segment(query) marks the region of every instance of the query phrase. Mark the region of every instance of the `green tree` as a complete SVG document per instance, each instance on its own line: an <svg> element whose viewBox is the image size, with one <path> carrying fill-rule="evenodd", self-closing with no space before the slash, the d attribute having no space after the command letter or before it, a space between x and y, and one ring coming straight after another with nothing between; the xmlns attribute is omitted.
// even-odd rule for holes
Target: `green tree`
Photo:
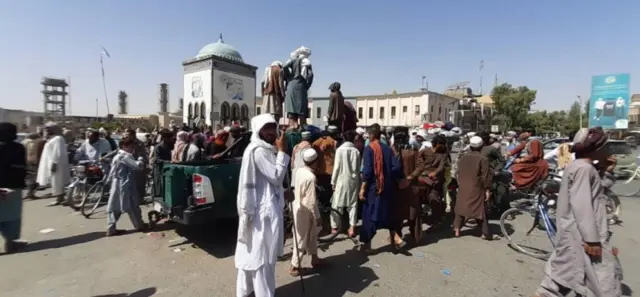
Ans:
<svg viewBox="0 0 640 297"><path fill-rule="evenodd" d="M537 90L532 90L525 86L514 87L508 83L504 83L493 88L491 96L495 107L496 113L503 116L506 120L505 129L520 128L526 127L530 124L529 111L531 110L531 106L535 101Z"/></svg>

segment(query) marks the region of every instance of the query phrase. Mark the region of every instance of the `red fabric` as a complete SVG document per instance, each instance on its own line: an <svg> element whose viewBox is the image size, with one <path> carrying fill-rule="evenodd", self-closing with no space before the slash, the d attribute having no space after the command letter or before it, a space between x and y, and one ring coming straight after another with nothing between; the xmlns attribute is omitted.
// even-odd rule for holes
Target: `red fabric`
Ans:
<svg viewBox="0 0 640 297"><path fill-rule="evenodd" d="M372 149L373 153L373 159L374 172L376 180L376 188L377 194L382 193L385 184L383 168L383 154L381 146L379 140L375 140L371 141L369 145Z"/></svg>

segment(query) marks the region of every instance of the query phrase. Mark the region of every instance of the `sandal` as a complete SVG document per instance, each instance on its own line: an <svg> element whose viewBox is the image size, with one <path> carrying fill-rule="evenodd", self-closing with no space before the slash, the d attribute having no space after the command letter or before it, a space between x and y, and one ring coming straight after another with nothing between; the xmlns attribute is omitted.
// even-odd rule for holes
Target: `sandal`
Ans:
<svg viewBox="0 0 640 297"><path fill-rule="evenodd" d="M289 270L289 274L293 277L299 277L301 274L300 268L292 267Z"/></svg>
<svg viewBox="0 0 640 297"><path fill-rule="evenodd" d="M487 238L485 235L481 235L481 239L489 241L497 240L501 239L501 237L497 235L493 234L490 238Z"/></svg>

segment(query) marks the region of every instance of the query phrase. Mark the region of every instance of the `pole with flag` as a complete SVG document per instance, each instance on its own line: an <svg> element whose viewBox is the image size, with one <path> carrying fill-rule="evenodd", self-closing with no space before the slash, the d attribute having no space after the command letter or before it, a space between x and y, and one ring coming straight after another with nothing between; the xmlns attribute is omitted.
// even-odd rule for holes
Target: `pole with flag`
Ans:
<svg viewBox="0 0 640 297"><path fill-rule="evenodd" d="M105 75L103 58L105 55L108 59L109 58L111 57L109 53L104 46L101 46L102 51L100 57L101 71L102 77L102 81L104 93L104 97L106 105L107 110L107 114L110 114L107 91Z"/></svg>

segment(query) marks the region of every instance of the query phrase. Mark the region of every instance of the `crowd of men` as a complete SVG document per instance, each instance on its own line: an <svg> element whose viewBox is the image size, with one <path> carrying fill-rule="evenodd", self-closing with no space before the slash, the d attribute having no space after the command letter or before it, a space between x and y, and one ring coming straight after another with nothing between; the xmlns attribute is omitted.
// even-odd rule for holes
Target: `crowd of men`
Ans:
<svg viewBox="0 0 640 297"><path fill-rule="evenodd" d="M426 130L417 131L414 135L386 134L377 123L366 130L340 132L336 126L331 127L318 139L312 142L310 133L302 132L302 141L287 155L285 133L278 133L277 121L267 114L252 118L252 140L244 153L237 202L240 220L234 265L238 269L237 296L275 296L275 263L283 251L283 203L292 202L294 242L289 274L297 277L308 270L300 266L303 255L311 255L311 270L327 265L318 255L317 244L319 230L323 224L318 205L328 198L334 210L347 210L349 217L348 237L356 237L357 209L359 205L362 215L359 231L360 251L372 254L371 240L381 228L388 231L388 243L396 250L405 249L420 242L423 236L422 219L422 204L428 204L432 211L428 224L432 228L447 229L444 218L446 210L446 186L451 165L450 150L445 135L428 135ZM602 189L611 185L615 161L605 149L606 135L600 128L580 129L569 149L575 156L563 169L562 189L558 196L556 248L551 256L542 282L535 296L564 296L570 292L583 296L620 296L620 276L616 271L617 250L610 246L607 219ZM548 165L544 158L539 139L530 139L534 131L528 130L518 134L511 149L504 155L498 152L488 132L470 136L469 150L458 159L458 191L454 209L453 234L458 237L464 220L475 219L481 228L480 237L486 240L499 239L488 229L487 212L495 172L501 170L504 157L514 157L512 186L517 189L534 186L548 176ZM292 173L292 188L284 189L283 184L290 169ZM407 220L410 236L405 239L401 229ZM331 217L332 229L336 226Z"/></svg>
<svg viewBox="0 0 640 297"><path fill-rule="evenodd" d="M20 240L22 189L28 187L27 197L34 197L34 188L50 185L55 205L64 204L64 187L69 181L69 164L80 159L110 162L111 190L108 206L107 236L121 234L115 226L121 213L128 213L136 230L146 229L139 210L149 165L156 160L177 162L242 155L237 202L239 221L235 265L238 270L237 296L275 296L275 262L283 254L284 230L283 204L291 201L294 221L294 249L289 272L294 277L307 271L301 265L302 255L311 255L311 270L327 264L317 255L318 230L323 224L319 209L320 203L330 203L332 208L349 213L348 237L358 236L362 253L373 253L372 240L378 230L387 229L389 245L396 250L408 249L423 239L423 204L432 210L427 222L430 228L448 230L445 212L454 210L453 233L457 238L464 220L475 219L481 228L480 237L486 240L498 239L487 227L487 210L491 202L493 178L503 168L505 157L516 157L511 168L514 188L531 187L547 177L548 167L542 152L540 141L530 138L535 131L527 130L514 137L512 149L503 154L495 144L496 138L487 133L469 135L469 151L458 157L457 170L458 191L454 205L445 190L451 178L452 158L446 131L432 135L421 129L413 133L384 130L377 123L365 129L343 131L332 125L313 143L311 133L304 131L289 158L286 136L269 113L252 118L250 141L247 146L233 146L242 137L242 127L219 128L213 135L189 129L158 131L155 145L138 140L135 131L129 130L115 148L107 131L91 131L82 145L68 155L68 135L54 123L48 123L42 136L32 135L22 144L15 143L17 128L10 123L0 123L0 185L1 190L0 230L5 238L5 250L11 252L25 245ZM613 184L612 172L616 163L604 147L608 136L599 128L579 130L565 152L572 153L570 161L563 161L562 187L558 197L556 248L549 261L537 296L563 296L572 291L583 296L592 291L596 296L619 296L620 277L615 271L617 250L610 245L603 188ZM339 232L335 217L330 217L331 232ZM407 220L410 236L404 237L402 228ZM356 230L358 207L361 213L361 226ZM37 173L27 178L27 167ZM290 171L292 181L284 182Z"/></svg>

